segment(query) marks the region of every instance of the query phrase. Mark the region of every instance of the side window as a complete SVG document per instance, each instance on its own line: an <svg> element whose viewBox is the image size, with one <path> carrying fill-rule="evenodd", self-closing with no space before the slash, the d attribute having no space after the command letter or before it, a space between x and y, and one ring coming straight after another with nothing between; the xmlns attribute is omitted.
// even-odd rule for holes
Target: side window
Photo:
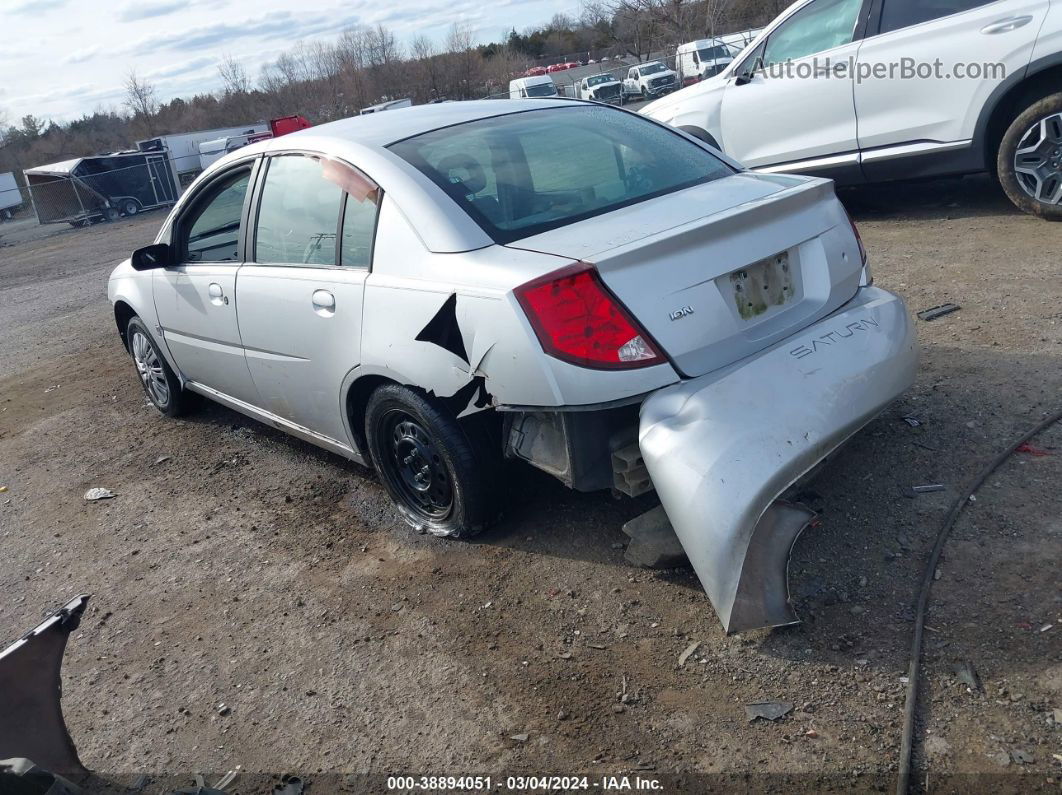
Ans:
<svg viewBox="0 0 1062 795"><path fill-rule="evenodd" d="M860 8L864 0L816 0L795 13L772 32L766 43L762 62L767 66L810 56L852 42Z"/></svg>
<svg viewBox="0 0 1062 795"><path fill-rule="evenodd" d="M184 262L236 262L238 258L238 245L244 201L249 183L251 170L249 166L224 179L219 185L208 185L205 190L208 198L191 212L189 216L181 221L181 230L187 230L187 236L181 236Z"/></svg>
<svg viewBox="0 0 1062 795"><path fill-rule="evenodd" d="M343 190L325 175L325 161L316 157L301 155L282 155L270 159L261 196L255 235L255 261L260 264L294 264L332 266L336 265L336 238Z"/></svg>
<svg viewBox="0 0 1062 795"><path fill-rule="evenodd" d="M345 267L366 268L371 267L375 231L380 199L380 189L373 182L356 170L350 169L352 179L343 185L347 191L343 219L340 257L340 264Z"/></svg>
<svg viewBox="0 0 1062 795"><path fill-rule="evenodd" d="M985 5L996 0L886 0L882 12L880 30L882 34L963 12Z"/></svg>

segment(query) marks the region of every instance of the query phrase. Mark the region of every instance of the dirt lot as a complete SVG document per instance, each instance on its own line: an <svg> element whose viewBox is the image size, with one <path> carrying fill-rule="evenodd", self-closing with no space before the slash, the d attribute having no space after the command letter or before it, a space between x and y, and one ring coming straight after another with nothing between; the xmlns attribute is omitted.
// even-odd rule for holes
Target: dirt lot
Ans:
<svg viewBox="0 0 1062 795"><path fill-rule="evenodd" d="M0 360L0 559L0 635L11 640L78 591L93 594L88 613L68 650L64 675L66 717L85 764L106 775L243 770L243 792L254 788L246 772L467 774L624 773L667 779L675 792L708 789L866 790L890 786L896 766L914 593L932 537L957 493L996 451L1062 401L1062 229L1016 213L986 180L973 179L862 190L843 195L862 229L878 283L904 295L913 311L952 301L962 312L918 326L924 360L916 389L861 433L822 473L807 496L823 525L800 539L791 567L791 584L804 625L727 639L691 571L647 572L624 565L620 524L636 510L605 495L574 495L544 476L521 469L507 520L472 544L417 536L397 519L374 475L212 404L188 420L165 420L147 404L113 327L104 284L112 263L154 236L160 214L34 239L0 239ZM1035 441L1049 456L1016 455L985 487L960 520L934 586L916 780L937 792L946 778L965 791L1059 791L1062 740L1062 427ZM794 703L794 712L776 723L746 721L744 703L772 699ZM381 781L321 777L315 791L381 789ZM954 664L971 661L986 686L980 695L957 680ZM114 500L87 504L81 495L95 485L118 491ZM943 482L945 492L908 498L905 486ZM677 658L695 640L702 644L682 667Z"/></svg>

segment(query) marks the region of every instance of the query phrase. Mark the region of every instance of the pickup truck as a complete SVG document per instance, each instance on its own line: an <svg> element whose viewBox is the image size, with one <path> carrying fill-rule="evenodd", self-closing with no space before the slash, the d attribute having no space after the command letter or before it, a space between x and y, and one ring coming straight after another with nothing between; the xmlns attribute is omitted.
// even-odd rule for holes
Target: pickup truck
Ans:
<svg viewBox="0 0 1062 795"><path fill-rule="evenodd" d="M618 105L622 103L623 92L621 83L613 76L607 73L602 73L582 78L575 84L575 98Z"/></svg>
<svg viewBox="0 0 1062 795"><path fill-rule="evenodd" d="M651 62L630 67L626 78L623 82L623 94L628 97L635 96L641 96L647 99L655 99L671 92L680 87L677 73L670 69L660 61Z"/></svg>

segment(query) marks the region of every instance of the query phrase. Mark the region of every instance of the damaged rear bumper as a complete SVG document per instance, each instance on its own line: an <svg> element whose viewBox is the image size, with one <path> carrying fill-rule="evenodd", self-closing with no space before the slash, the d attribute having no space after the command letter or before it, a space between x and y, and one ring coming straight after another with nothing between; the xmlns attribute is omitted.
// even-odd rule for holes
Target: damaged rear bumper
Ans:
<svg viewBox="0 0 1062 795"><path fill-rule="evenodd" d="M780 344L718 371L653 393L642 406L638 442L658 496L727 633L798 622L789 601L786 569L791 547L812 516L801 508L774 503L781 494L913 385L917 363L916 336L902 299L884 290L867 286L839 311Z"/></svg>

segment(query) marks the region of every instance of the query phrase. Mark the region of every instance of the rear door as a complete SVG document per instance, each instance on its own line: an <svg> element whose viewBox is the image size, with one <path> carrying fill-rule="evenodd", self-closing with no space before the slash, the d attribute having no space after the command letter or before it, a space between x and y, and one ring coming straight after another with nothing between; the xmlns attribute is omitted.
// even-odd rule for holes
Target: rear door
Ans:
<svg viewBox="0 0 1062 795"><path fill-rule="evenodd" d="M185 378L242 401L256 405L257 394L245 362L236 313L236 277L244 257L242 235L250 182L254 165L249 161L228 169L198 188L175 222L171 242L179 265L153 271L153 293L156 310L164 341Z"/></svg>
<svg viewBox="0 0 1062 795"><path fill-rule="evenodd" d="M258 192L256 222L251 237L252 253L246 266L241 269L237 285L240 330L251 374L260 394L264 408L282 418L325 437L349 445L342 418L340 391L344 376L359 363L364 282L370 270L380 190L373 181L349 165L312 154L281 154L268 158L263 183Z"/></svg>
<svg viewBox="0 0 1062 795"><path fill-rule="evenodd" d="M848 166L858 170L856 114L852 78L830 70L839 64L847 66L856 57L868 5L867 0L814 0L789 16L772 31L765 42L735 70L724 92L721 111L722 146L727 153L750 168L795 164L792 168L802 172L820 169L830 171ZM833 161L818 163L801 162L833 157Z"/></svg>
<svg viewBox="0 0 1062 795"><path fill-rule="evenodd" d="M866 39L859 53L859 70L865 74L881 74L859 82L854 89L860 149L866 153L882 147L913 142L955 142L972 140L979 116L989 96L1006 78L1028 67L1036 39L1050 4L1048 0L932 0L877 0L869 32L877 34ZM872 169L874 157L864 155L865 168Z"/></svg>

